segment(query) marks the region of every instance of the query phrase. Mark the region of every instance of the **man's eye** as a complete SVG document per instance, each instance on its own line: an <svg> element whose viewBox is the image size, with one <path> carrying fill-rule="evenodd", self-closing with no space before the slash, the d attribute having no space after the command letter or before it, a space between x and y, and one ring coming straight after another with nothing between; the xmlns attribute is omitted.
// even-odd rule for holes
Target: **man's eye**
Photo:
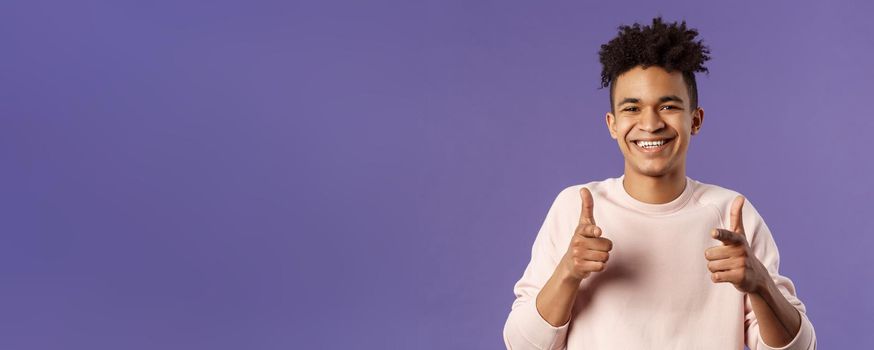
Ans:
<svg viewBox="0 0 874 350"><path fill-rule="evenodd" d="M676 106L668 105L662 107L664 108L668 107L674 109L678 109Z"/></svg>
<svg viewBox="0 0 874 350"><path fill-rule="evenodd" d="M623 110L624 111L636 111L637 109L637 107L628 107Z"/></svg>

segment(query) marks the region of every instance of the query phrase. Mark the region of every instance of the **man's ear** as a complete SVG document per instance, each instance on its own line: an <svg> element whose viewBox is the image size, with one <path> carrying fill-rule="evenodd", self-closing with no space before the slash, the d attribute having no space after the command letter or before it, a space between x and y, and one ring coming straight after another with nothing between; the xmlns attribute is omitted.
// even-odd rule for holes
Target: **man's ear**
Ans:
<svg viewBox="0 0 874 350"><path fill-rule="evenodd" d="M704 116L704 110L699 106L692 114L692 121L691 134L694 135L700 132L700 130L703 124Z"/></svg>
<svg viewBox="0 0 874 350"><path fill-rule="evenodd" d="M615 117L612 113L608 112L607 111L605 118L606 123L607 127L612 139L617 139L617 134L614 127L615 123Z"/></svg>

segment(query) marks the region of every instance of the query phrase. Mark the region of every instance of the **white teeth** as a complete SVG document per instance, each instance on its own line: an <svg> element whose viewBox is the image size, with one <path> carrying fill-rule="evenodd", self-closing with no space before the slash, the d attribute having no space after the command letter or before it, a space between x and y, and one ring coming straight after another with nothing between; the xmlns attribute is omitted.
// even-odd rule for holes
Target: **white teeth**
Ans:
<svg viewBox="0 0 874 350"><path fill-rule="evenodd" d="M667 141L665 140L660 140L656 141L639 141L635 142L641 147L646 148L651 148L658 147L662 145Z"/></svg>

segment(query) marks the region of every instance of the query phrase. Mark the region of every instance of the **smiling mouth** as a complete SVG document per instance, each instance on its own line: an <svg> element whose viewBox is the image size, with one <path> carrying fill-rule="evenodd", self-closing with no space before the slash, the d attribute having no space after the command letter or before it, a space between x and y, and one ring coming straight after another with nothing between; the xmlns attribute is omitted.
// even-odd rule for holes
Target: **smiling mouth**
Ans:
<svg viewBox="0 0 874 350"><path fill-rule="evenodd" d="M669 138L656 141L634 141L632 142L639 151L645 153L656 153L661 151L667 148L667 145L671 143L675 138Z"/></svg>

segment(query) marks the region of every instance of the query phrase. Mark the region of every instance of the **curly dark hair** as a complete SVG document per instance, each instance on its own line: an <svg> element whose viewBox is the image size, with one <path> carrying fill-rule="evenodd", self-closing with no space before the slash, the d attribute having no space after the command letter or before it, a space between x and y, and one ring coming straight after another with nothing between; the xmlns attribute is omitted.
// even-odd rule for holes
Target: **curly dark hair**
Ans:
<svg viewBox="0 0 874 350"><path fill-rule="evenodd" d="M618 35L600 48L599 55L602 66L601 79L601 88L610 86L610 94L611 112L613 111L615 80L621 74L639 65L645 68L652 66L659 66L670 72L678 69L682 74L690 96L690 105L693 111L698 105L697 87L694 72L701 72L708 73L708 69L702 64L710 59L708 47L703 44L701 40L695 41L698 31L687 27L685 20L680 23L664 23L660 16L653 19L651 26L641 26L638 22L630 26L624 25L618 27Z"/></svg>

